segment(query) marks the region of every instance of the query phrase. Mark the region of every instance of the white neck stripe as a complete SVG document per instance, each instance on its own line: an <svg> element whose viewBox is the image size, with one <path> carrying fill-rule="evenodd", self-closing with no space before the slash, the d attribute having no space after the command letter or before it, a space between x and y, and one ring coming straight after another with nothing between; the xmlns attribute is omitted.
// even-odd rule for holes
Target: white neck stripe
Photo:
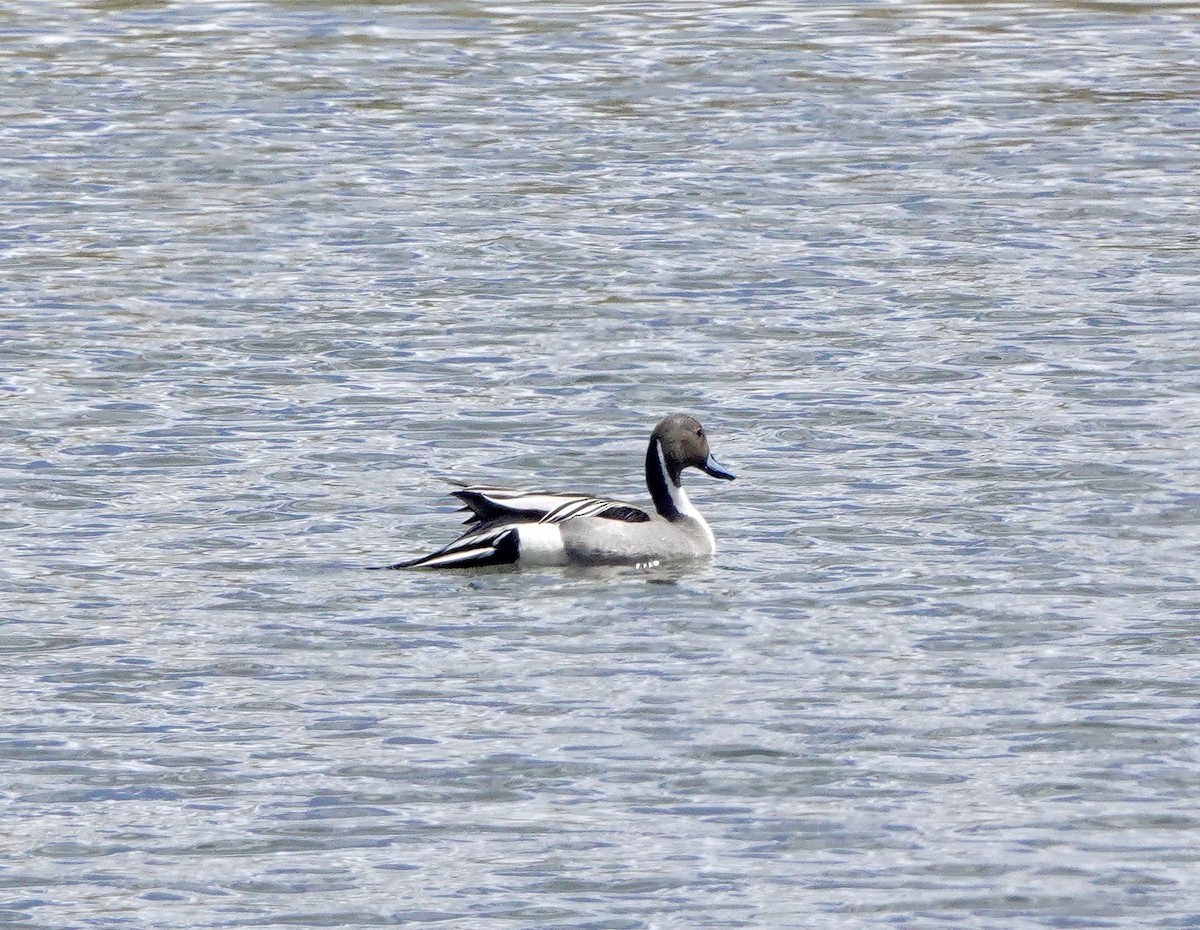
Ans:
<svg viewBox="0 0 1200 930"><path fill-rule="evenodd" d="M658 461L667 490L677 511L684 516L697 520L707 528L707 523L699 512L693 505L681 485L672 480L667 468L661 442L660 442L657 449Z"/></svg>
<svg viewBox="0 0 1200 930"><path fill-rule="evenodd" d="M656 445L656 450L659 467L664 483L670 492L679 487L671 478L666 465L661 440Z"/></svg>

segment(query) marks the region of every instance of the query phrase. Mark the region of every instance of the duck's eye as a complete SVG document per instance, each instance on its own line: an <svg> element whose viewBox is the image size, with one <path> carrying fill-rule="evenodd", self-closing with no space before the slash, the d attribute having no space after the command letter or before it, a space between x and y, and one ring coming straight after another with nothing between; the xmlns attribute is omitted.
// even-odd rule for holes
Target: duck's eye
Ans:
<svg viewBox="0 0 1200 930"><path fill-rule="evenodd" d="M696 434L699 438L704 438L704 431L702 428L698 428Z"/></svg>

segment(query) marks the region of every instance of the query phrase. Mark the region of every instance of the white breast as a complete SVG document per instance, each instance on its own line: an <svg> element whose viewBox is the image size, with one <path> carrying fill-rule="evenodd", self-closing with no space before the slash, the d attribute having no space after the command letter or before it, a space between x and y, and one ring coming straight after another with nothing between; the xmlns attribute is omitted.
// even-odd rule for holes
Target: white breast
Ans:
<svg viewBox="0 0 1200 930"><path fill-rule="evenodd" d="M708 540L710 550L714 555L716 550L715 537L708 523L700 512L691 503L684 489L668 482L668 487L676 507L680 513L698 522Z"/></svg>

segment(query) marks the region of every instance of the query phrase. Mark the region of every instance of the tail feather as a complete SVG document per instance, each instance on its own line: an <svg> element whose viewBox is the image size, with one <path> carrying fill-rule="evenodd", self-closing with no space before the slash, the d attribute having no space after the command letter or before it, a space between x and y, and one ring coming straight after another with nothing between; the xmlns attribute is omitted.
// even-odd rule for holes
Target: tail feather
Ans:
<svg viewBox="0 0 1200 930"><path fill-rule="evenodd" d="M518 528L510 525L487 532L468 533L449 545L431 554L385 566L372 567L378 569L431 568L473 568L517 563L520 553Z"/></svg>

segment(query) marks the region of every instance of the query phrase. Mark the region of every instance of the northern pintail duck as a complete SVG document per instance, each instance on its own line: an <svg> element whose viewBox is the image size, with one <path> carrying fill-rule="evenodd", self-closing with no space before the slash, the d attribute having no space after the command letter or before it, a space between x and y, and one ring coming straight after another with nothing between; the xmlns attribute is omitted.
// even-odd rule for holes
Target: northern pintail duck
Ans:
<svg viewBox="0 0 1200 930"><path fill-rule="evenodd" d="M660 421L651 435L645 458L645 475L654 510L612 500L579 494L542 493L482 486L468 486L453 492L471 513L466 522L473 527L457 540L431 554L383 568L470 568L505 564L538 565L656 564L711 556L715 550L714 534L705 519L690 501L681 484L681 472L691 466L715 478L733 480L735 476L717 463L710 451L705 429L692 416L673 414Z"/></svg>

